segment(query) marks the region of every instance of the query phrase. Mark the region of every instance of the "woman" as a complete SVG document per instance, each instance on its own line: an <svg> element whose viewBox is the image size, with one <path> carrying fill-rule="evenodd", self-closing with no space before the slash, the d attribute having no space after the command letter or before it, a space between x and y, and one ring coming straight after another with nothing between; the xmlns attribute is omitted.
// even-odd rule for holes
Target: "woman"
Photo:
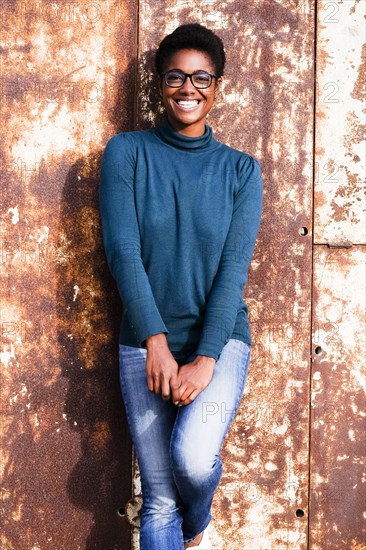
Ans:
<svg viewBox="0 0 366 550"><path fill-rule="evenodd" d="M179 550L202 546L203 532L210 522L212 500L222 474L220 450L243 394L250 356L251 344L247 305L243 299L243 291L260 223L262 203L262 183L259 162L251 156L216 141L206 119L221 85L225 62L225 54L222 40L210 30L198 24L187 24L179 27L160 43L155 59L165 113L161 123L153 129L119 133L108 141L102 159L100 190L100 206L104 244L109 267L117 283L124 308L119 341L121 389L132 439L140 468L143 499L140 536L141 550Z"/></svg>

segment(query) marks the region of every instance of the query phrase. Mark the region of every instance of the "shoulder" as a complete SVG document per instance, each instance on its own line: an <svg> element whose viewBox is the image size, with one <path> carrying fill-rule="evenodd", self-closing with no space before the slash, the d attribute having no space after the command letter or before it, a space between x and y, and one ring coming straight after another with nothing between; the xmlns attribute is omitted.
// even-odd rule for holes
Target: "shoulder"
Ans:
<svg viewBox="0 0 366 550"><path fill-rule="evenodd" d="M110 137L107 142L104 149L103 156L104 159L113 157L115 160L127 155L134 157L139 148L143 144L151 139L151 130L133 130L135 131L120 132Z"/></svg>
<svg viewBox="0 0 366 550"><path fill-rule="evenodd" d="M261 166L259 160L253 156L246 152L232 147L220 142L222 146L221 153L226 153L229 158L235 165L237 170L240 177L246 179L261 179Z"/></svg>

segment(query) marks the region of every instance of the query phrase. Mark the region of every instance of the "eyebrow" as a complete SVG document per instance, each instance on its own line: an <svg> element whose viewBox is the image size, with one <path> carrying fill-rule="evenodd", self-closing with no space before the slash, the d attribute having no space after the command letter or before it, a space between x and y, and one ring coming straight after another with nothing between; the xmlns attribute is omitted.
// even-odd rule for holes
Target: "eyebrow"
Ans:
<svg viewBox="0 0 366 550"><path fill-rule="evenodd" d="M190 74L194 74L198 72L206 72L204 73L213 74L209 71L204 69L198 69L194 71ZM172 71L178 71L183 73L185 72L181 69L175 68L171 68L173 69L169 69L165 72Z"/></svg>

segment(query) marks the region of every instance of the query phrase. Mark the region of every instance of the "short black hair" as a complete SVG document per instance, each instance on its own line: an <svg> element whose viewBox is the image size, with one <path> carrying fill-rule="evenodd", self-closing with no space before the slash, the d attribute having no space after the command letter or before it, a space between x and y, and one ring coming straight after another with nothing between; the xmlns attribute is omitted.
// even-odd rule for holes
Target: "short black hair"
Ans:
<svg viewBox="0 0 366 550"><path fill-rule="evenodd" d="M204 26L197 23L192 23L179 26L170 34L166 36L160 43L155 56L155 67L159 76L164 70L165 66L173 54L178 51L184 49L193 49L207 54L210 58L215 70L215 74L219 77L223 76L226 59L223 42L221 38L212 31Z"/></svg>

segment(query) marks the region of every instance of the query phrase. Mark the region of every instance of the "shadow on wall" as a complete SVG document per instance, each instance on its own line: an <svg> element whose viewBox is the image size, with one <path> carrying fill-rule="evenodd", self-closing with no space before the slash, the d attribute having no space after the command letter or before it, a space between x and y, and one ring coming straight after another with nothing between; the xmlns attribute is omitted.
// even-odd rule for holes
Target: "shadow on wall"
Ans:
<svg viewBox="0 0 366 550"><path fill-rule="evenodd" d="M68 391L65 403L65 412L71 429L78 432L80 440L81 456L69 475L67 489L72 505L93 513L92 526L85 545L85 550L130 548L130 532L128 523L123 517L123 508L131 496L131 442L119 387L118 364L118 334L122 310L117 288L108 268L103 248L98 205L98 193L100 166L103 150L91 153L88 157L79 159L69 170L63 191L59 230L59 239L64 242L67 261L59 266L57 299L59 324L58 335L62 361L62 375L69 379ZM135 85L136 63L135 59L120 76L116 88L116 103L111 109L105 108L106 116L114 127L114 133L133 130L135 113Z"/></svg>

